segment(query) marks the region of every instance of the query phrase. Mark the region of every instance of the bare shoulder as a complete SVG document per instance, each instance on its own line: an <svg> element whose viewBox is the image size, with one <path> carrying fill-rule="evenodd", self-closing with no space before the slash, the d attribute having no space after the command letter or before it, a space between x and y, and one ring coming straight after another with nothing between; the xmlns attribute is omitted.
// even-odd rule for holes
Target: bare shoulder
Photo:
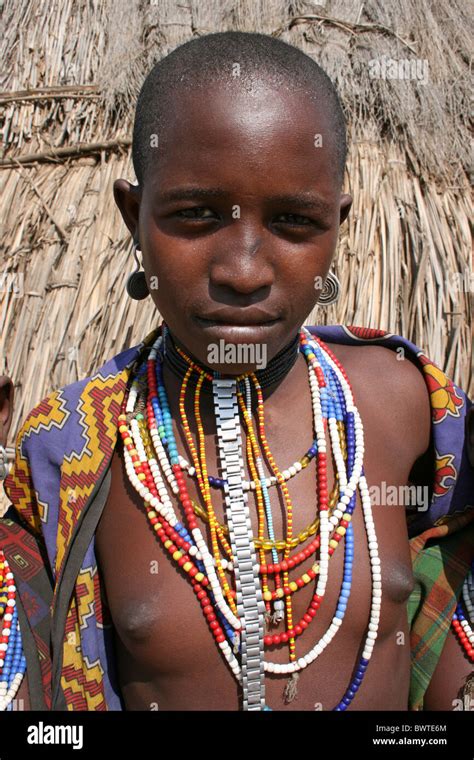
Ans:
<svg viewBox="0 0 474 760"><path fill-rule="evenodd" d="M381 394L386 394L406 397L408 402L411 400L429 406L429 397L426 385L421 370L404 353L379 345L348 345L327 343L331 350L344 366L354 377L364 381L369 386L375 385Z"/></svg>
<svg viewBox="0 0 474 760"><path fill-rule="evenodd" d="M352 386L356 403L360 409L371 409L371 415L376 415L381 424L386 423L388 429L392 429L397 436L400 432L409 434L416 456L421 456L429 446L431 423L431 410L428 390L420 368L403 353L383 346L375 345L347 345L327 343L331 350L345 368Z"/></svg>

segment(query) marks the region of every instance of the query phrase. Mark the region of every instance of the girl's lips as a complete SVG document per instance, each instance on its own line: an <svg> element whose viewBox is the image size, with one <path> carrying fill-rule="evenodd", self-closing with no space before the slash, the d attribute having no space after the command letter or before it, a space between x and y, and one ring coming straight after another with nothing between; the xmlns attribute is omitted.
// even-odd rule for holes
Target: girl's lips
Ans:
<svg viewBox="0 0 474 760"><path fill-rule="evenodd" d="M214 321L198 320L199 327L202 332L203 336L207 336L207 341L215 342L221 340L227 343L267 343L270 333L281 320L277 319L265 323L244 325L227 323Z"/></svg>
<svg viewBox="0 0 474 760"><path fill-rule="evenodd" d="M238 318L213 318L195 317L196 321L203 327L227 327L244 328L267 327L271 326L280 320L280 318L250 318L252 317L243 315Z"/></svg>

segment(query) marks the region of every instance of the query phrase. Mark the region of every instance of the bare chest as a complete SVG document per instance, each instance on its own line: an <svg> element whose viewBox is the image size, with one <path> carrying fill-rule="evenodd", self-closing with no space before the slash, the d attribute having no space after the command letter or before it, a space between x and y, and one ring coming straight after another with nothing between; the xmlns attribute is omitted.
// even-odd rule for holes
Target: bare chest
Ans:
<svg viewBox="0 0 474 760"><path fill-rule="evenodd" d="M148 524L142 500L129 483L119 448L113 456L111 490L96 534L96 548L116 636L121 687L129 709L238 709L239 700L237 684L218 650L185 572L179 569ZM390 503L374 504L373 513L381 560L383 596L381 621L376 649L355 709L405 709L409 677L409 646L405 604L413 583L404 507L397 498L398 489L406 484L411 464L409 455L393 457L390 443L386 441L375 420L367 412L365 424L366 445L365 468L368 484L393 495ZM343 625L332 644L299 678L298 699L286 706L281 698L286 679L269 675L266 680L267 703L276 709L331 709L346 690L361 653L369 619L371 596L371 576L366 534L361 506L358 502L353 519L355 550L352 588ZM283 418L278 411L268 416L269 443L278 466L283 470L301 458L313 441L312 423L308 401L303 401ZM311 529L317 514L314 461L287 483L292 513L293 553L304 550L315 536ZM317 615L295 642L298 657L310 650L324 635L335 612L344 574L344 549L341 545L331 558L328 587L324 601ZM275 488L269 489L275 538L280 541L287 535L288 505ZM292 611L294 624L305 618L315 586L307 583L293 595ZM212 490L213 511L224 537L226 533L225 507L222 490ZM219 474L215 442L211 434L206 440L206 457L210 474ZM258 504L254 493L250 493L249 500L254 536L259 535ZM288 646L273 646L267 655L275 662L288 662ZM301 578L312 561L310 557L289 573L290 582ZM186 479L192 500L203 507L196 480ZM202 517L198 521L209 546L213 543L208 521ZM334 482L333 462L328 463L329 490ZM178 424L175 431L184 454L184 440ZM276 634L285 630L284 623L269 629ZM387 686L382 704L379 684ZM226 571L227 582L232 583L231 575Z"/></svg>

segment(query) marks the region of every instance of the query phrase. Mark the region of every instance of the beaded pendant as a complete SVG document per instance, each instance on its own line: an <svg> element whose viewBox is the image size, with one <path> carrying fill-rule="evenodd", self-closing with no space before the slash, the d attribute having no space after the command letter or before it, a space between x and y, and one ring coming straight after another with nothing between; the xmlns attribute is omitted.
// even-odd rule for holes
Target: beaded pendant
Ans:
<svg viewBox="0 0 474 760"><path fill-rule="evenodd" d="M234 378L221 378L198 365L179 348L188 368L183 377L179 401L181 422L192 462L190 467L177 448L163 376L166 326L142 364L138 366L123 403L119 429L124 445L125 466L131 483L144 500L149 521L171 559L184 571L195 593L215 641L241 689L243 710L268 710L265 700L265 672L290 676L285 691L286 702L295 696L298 673L312 664L337 635L344 618L351 589L355 542L351 522L359 490L368 542L372 577L372 599L367 633L361 657L353 679L334 710L346 710L361 685L374 648L380 617L382 591L380 562L368 488L363 469L364 442L363 427L345 371L327 346L303 328L299 334L300 350L307 362L315 438L312 450L316 462L317 528L315 537L304 550L291 554L294 543L292 524L293 506L287 485L288 475L296 476L302 467L282 473L274 460L266 438L262 388L253 372ZM224 492L227 525L219 525L213 506L200 409L201 387L206 382L212 385L216 419L221 488ZM331 557L341 544L344 552L344 573L336 609L327 631L305 655L296 652L296 642L313 620L325 598ZM268 487L278 488L286 506L286 536L278 543L274 534ZM315 591L302 620L293 620L292 595L313 582ZM192 373L196 373L194 407L197 435L194 441L184 405ZM265 656L268 647L288 645L288 663L278 663ZM328 490L326 430L335 464L335 483L330 495ZM196 477L204 507L197 506L190 497L185 477ZM248 493L255 491L258 520L258 536L253 536ZM285 621L285 632L273 634L265 633L264 621L271 617L274 622ZM201 511L209 525L210 547L205 539L196 519ZM246 481L241 435L242 422L246 431L246 455L251 481ZM293 581L288 573L308 560L312 563ZM171 496L177 497L183 517L176 512ZM271 476L264 475L264 459L270 464ZM283 546L283 555L280 560L277 548ZM256 426L252 414L256 405Z"/></svg>

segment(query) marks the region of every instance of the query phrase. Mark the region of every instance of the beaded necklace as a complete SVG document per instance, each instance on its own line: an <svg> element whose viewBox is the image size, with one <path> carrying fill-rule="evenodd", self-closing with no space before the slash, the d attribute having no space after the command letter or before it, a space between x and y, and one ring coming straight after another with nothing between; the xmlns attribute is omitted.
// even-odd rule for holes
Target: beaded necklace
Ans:
<svg viewBox="0 0 474 760"><path fill-rule="evenodd" d="M196 364L182 349L177 349L186 363L179 400L181 421L207 518L211 540L209 548L202 534L188 489L172 426L171 414L163 379L166 326L145 360L138 364L130 388L126 390L118 427L124 443L124 462L129 479L144 500L148 518L163 546L189 579L216 642L241 688L243 710L270 710L265 701L265 672L291 676L284 693L287 702L295 696L298 673L312 663L334 638L343 621L351 588L354 542L351 522L358 488L368 540L372 579L372 600L366 640L354 678L334 710L346 710L361 685L376 641L381 605L381 571L369 493L363 470L363 427L345 371L326 345L302 327L299 336L299 349L307 361L315 433L316 485L320 532L307 548L290 556L293 545L292 517L293 506L284 477L277 466L266 440L262 388L253 372L234 378L221 378ZM204 432L200 415L200 393L204 382L212 383L229 542L214 513L206 461ZM296 655L296 640L312 622L325 597L331 556L342 541L344 545L344 574L336 610L328 630L306 655ZM279 562L262 453L269 465L286 507L286 534L283 542L283 557ZM242 453L240 414L246 427L246 454L257 501L258 537L253 536L248 503L249 489L244 489L244 462ZM292 597L299 589L314 581L316 585L311 602L301 620L293 622ZM194 403L197 437L194 442L184 405L191 375L196 375ZM330 501L327 480L326 429L335 463L336 484ZM288 644L289 663L277 663L265 658L265 648ZM273 634L265 633L265 620L271 616L275 622L285 619L285 632ZM289 572L314 554L313 563L297 580L290 581ZM176 514L169 492L177 497L184 514L184 521ZM265 561L265 532L271 543L271 562ZM252 418L252 390L256 398L256 430Z"/></svg>
<svg viewBox="0 0 474 760"><path fill-rule="evenodd" d="M291 369L298 355L299 335L279 352L265 369L257 371L256 374L260 387L263 388L280 379ZM183 351L177 347L173 338L165 326L166 346L166 357L170 368L178 377L182 378L188 369L188 362ZM289 467L281 472L284 480L289 480L308 465L316 453L315 440L303 456ZM186 469L190 476L196 477L196 469L180 454L179 459L182 469ZM215 488L225 489L225 481L221 478L209 475L208 479L211 486ZM263 475L261 479L262 486L271 487L278 483L278 479L274 475L266 479ZM254 480L243 480L243 490L255 490L256 484ZM193 385L193 376L192 374L189 378L189 385Z"/></svg>
<svg viewBox="0 0 474 760"><path fill-rule="evenodd" d="M26 670L26 660L23 653L16 601L16 586L14 582L14 577L3 551L0 548L0 619L2 619L2 627L0 639L0 711L11 711L13 707L13 702L19 690L23 676Z"/></svg>
<svg viewBox="0 0 474 760"><path fill-rule="evenodd" d="M470 662L474 664L474 631L473 627L474 623L474 560L471 565L470 570L463 584L462 593L462 601L458 601L452 622L452 626L456 635ZM462 602L464 602L466 615L464 613Z"/></svg>

